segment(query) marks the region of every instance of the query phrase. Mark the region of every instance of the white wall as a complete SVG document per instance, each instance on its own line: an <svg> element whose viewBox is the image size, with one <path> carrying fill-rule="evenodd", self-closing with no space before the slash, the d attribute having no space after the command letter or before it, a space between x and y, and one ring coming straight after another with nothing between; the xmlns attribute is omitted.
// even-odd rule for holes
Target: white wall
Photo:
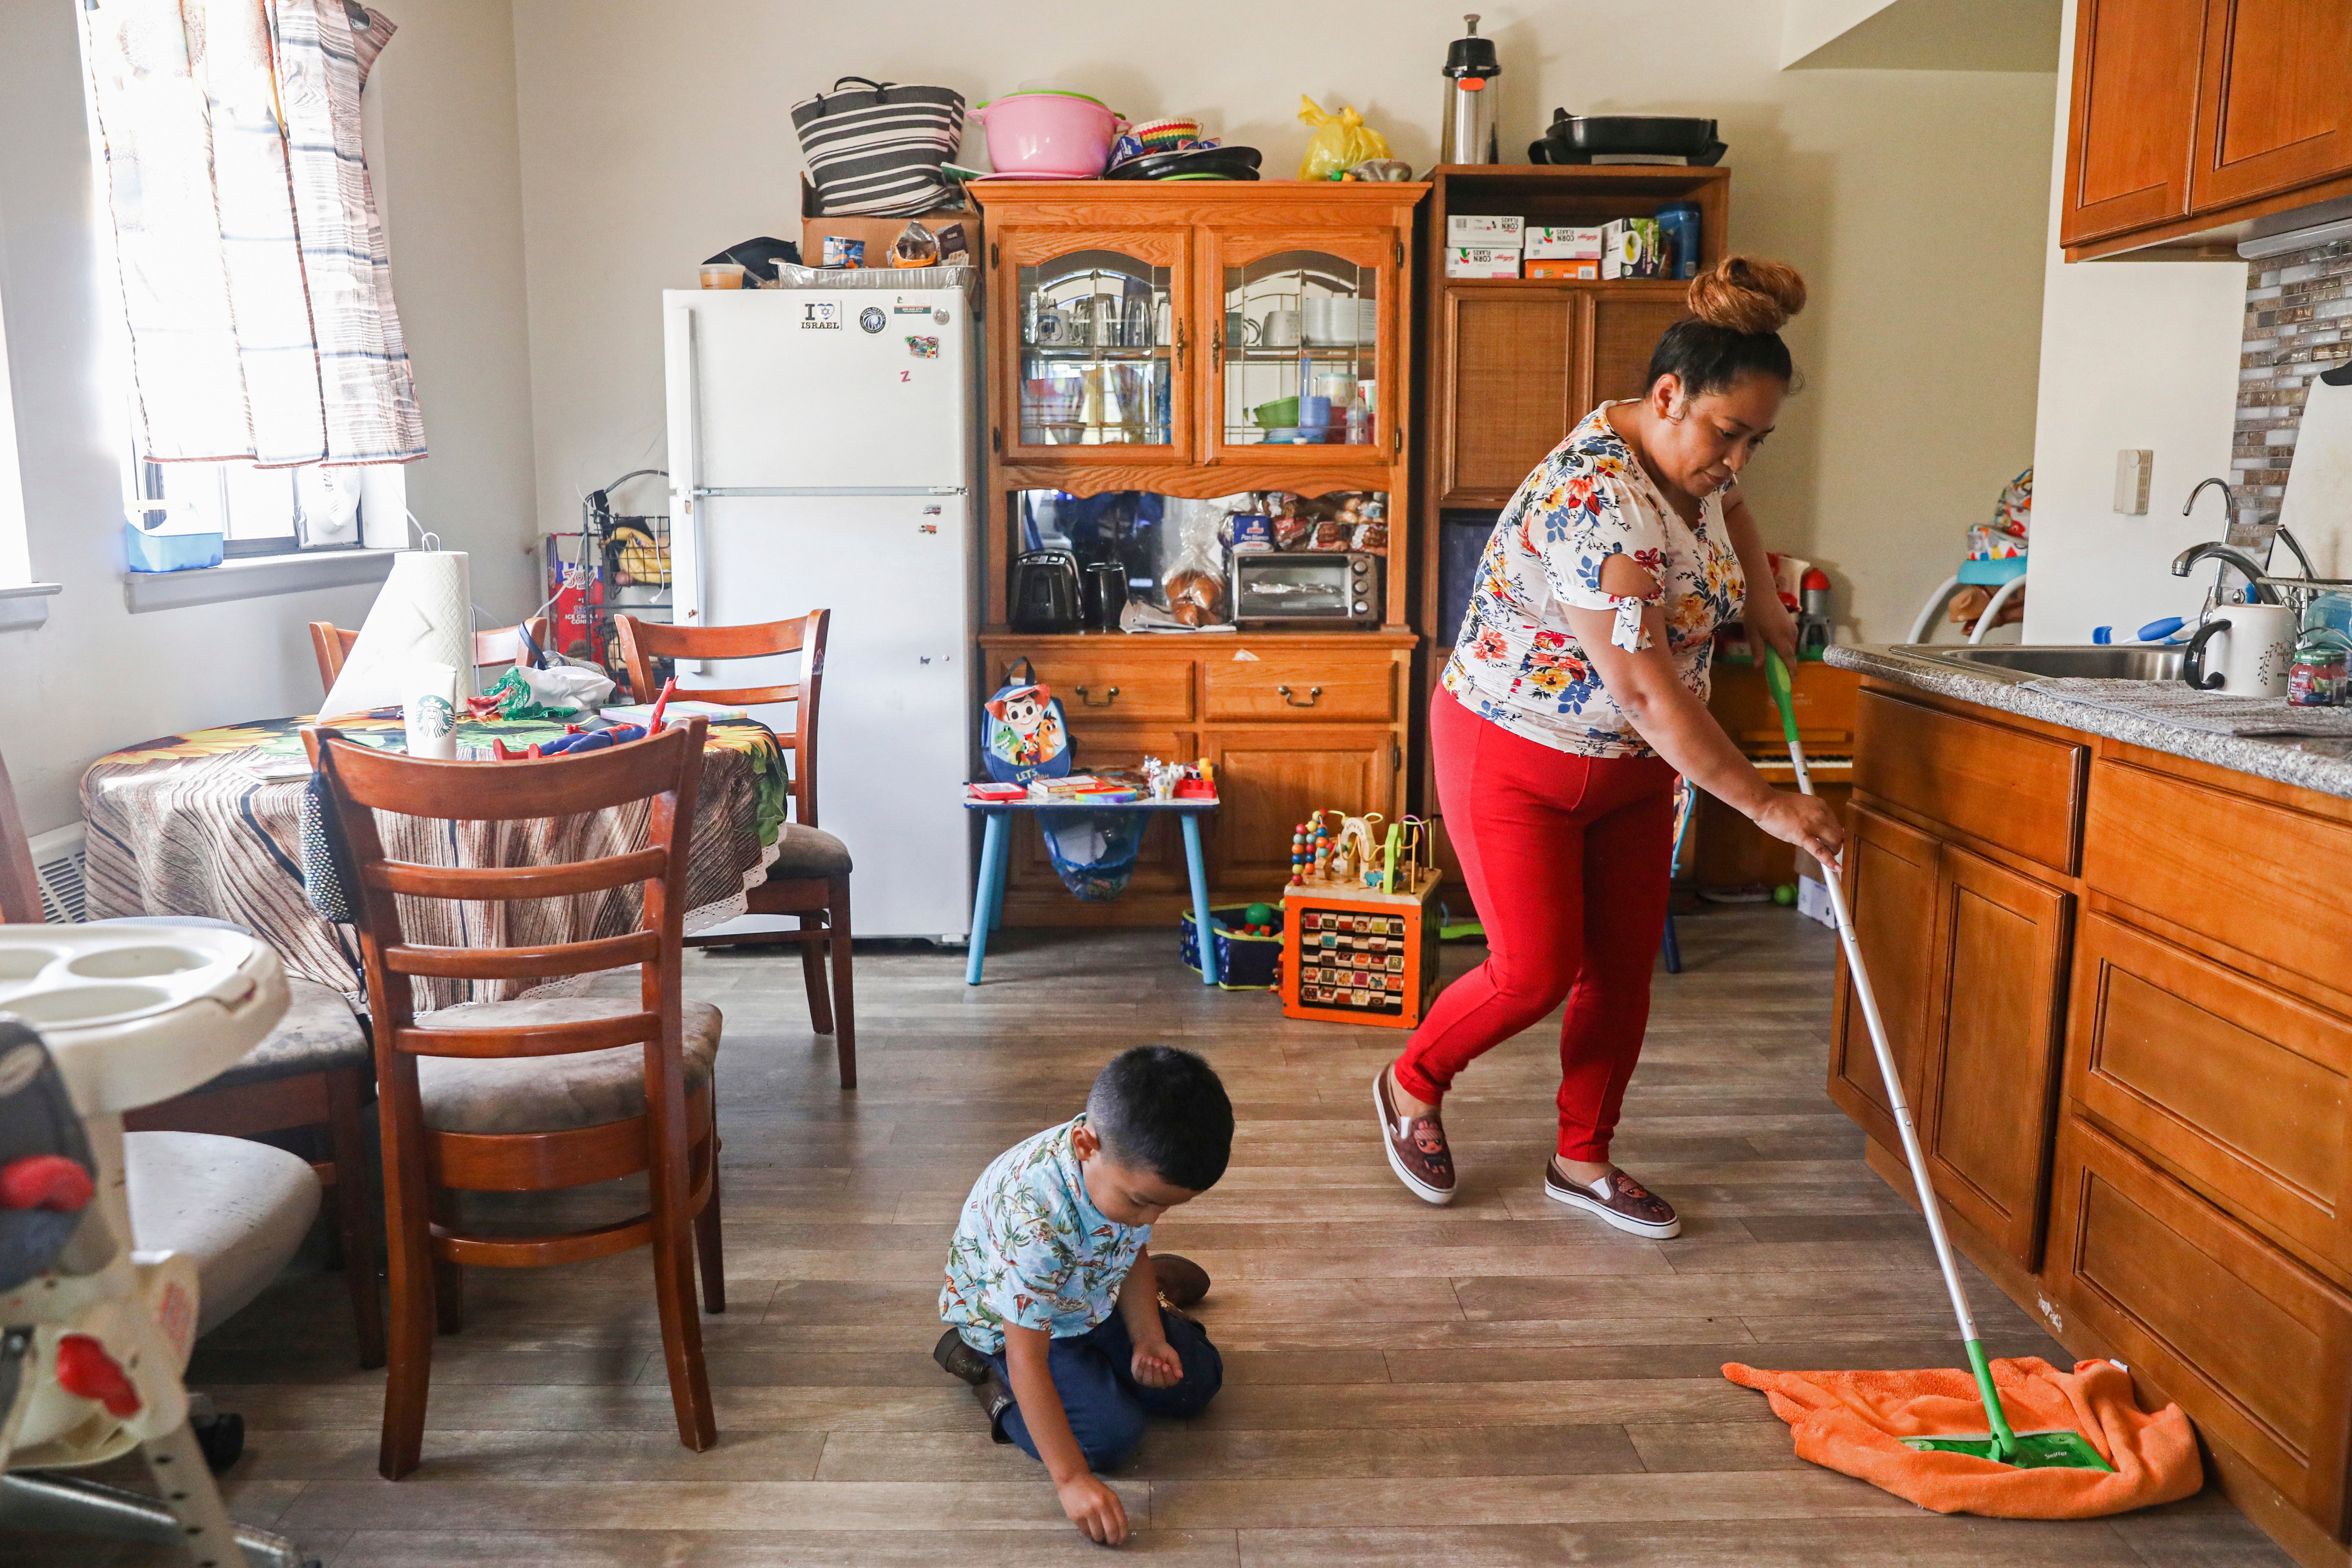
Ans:
<svg viewBox="0 0 2352 1568"><path fill-rule="evenodd" d="M308 710L320 696L305 623L323 618L355 626L372 601L371 588L342 588L129 616L121 595L120 423L100 387L101 310L93 248L95 209L73 4L0 4L0 277L34 575L65 584L44 627L0 633L0 738L30 831L40 832L79 816L78 780L95 757L142 740L210 724ZM500 612L528 608L520 553L529 527L529 405L522 328L509 18L503 0L403 0L399 33L381 61L383 121L396 168L388 184L403 220L391 233L396 289L415 365L433 457L410 467L411 507L454 547L474 552L477 602Z"/></svg>
<svg viewBox="0 0 2352 1568"><path fill-rule="evenodd" d="M2088 642L2095 626L2113 625L2118 641L2161 616L2194 615L2214 572L2207 566L2185 580L2169 575L2169 563L2179 549L2222 534L2220 498L2208 495L2192 520L2179 515L2189 489L2207 475L2228 478L2247 273L2243 262L2064 262L2056 237L2064 163L2068 84L2062 79L2057 96L2042 313L2040 388L2034 444L2035 489L2024 638L2032 642ZM2112 510L2116 453L2127 447L2155 450L2147 515L2128 518ZM2072 58L2074 7L2069 0L2063 58Z"/></svg>
<svg viewBox="0 0 2352 1568"><path fill-rule="evenodd" d="M845 73L952 84L974 102L1028 84L1085 89L1132 117L1195 113L1217 134L1264 148L1269 174L1294 174L1308 132L1293 118L1302 89L1328 108L1352 101L1419 168L1433 159L1442 59L1458 16L1387 0L1339 8L1293 0L1205 0L1181 11L978 0L951 8L908 0L845 6L809 0L514 0L541 526L575 527L581 493L663 454L657 289L693 284L696 263L757 233L798 239L798 157L788 105ZM1751 476L1751 494L1776 545L1818 559L1839 578L1865 637L1892 638L1962 552L1965 527L1989 513L2002 484L2030 459L2053 76L2049 74L1780 70L1780 7L1732 0L1631 6L1577 1L1484 13L1503 56L1506 142L1522 148L1555 107L1715 115L1732 150L1734 245L1795 262L1814 284L1816 303L1789 333L1809 383Z"/></svg>

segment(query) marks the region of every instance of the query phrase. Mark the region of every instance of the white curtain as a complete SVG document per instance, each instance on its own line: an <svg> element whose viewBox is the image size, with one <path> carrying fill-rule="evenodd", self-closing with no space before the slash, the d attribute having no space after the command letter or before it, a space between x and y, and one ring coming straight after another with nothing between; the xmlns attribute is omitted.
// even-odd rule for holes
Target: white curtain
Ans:
<svg viewBox="0 0 2352 1568"><path fill-rule="evenodd" d="M130 348L134 440L148 461L249 461L265 466L404 462L425 455L422 424L392 292L387 253L362 151L360 94L368 68L393 31L392 23L356 0L98 0L85 9L86 51Z"/></svg>

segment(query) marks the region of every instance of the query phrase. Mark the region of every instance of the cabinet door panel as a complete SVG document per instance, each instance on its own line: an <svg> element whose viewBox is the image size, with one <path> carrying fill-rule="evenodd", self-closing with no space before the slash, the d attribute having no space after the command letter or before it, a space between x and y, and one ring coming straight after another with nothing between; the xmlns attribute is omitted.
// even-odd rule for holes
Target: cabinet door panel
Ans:
<svg viewBox="0 0 2352 1568"><path fill-rule="evenodd" d="M2207 0L2080 0L2061 231L2062 244L2073 245L2179 217L2189 210L2189 174L2196 137L2200 54Z"/></svg>
<svg viewBox="0 0 2352 1568"><path fill-rule="evenodd" d="M1254 887L1273 894L1288 881L1291 836L1296 826L1316 808L1340 807L1351 815L1373 811L1395 819L1400 758L1393 731L1384 729L1298 725L1286 728L1212 732L1211 754L1216 764L1220 807L1212 819L1215 883L1230 892Z"/></svg>
<svg viewBox="0 0 2352 1568"><path fill-rule="evenodd" d="M2054 1106L2071 898L1948 844L1942 850L1937 942L1942 962L1935 998L1942 1021L1928 1056L1927 1100L1920 1120L1939 1194L2030 1269L2038 1261Z"/></svg>
<svg viewBox="0 0 2352 1568"><path fill-rule="evenodd" d="M1209 461L1269 463L1297 468L1300 489L1316 482L1316 470L1364 462L1367 447L1384 454L1392 448L1397 401L1376 391L1402 384L1405 291L1399 292L1401 242L1397 232L1388 227L1347 228L1318 222L1289 228L1208 226L1202 231L1203 319L1195 332L1208 352L1205 375L1200 378L1203 457ZM1328 442L1276 442L1254 412L1265 405L1311 395L1330 397ZM1356 387L1368 383L1376 388L1364 443L1352 447L1344 440L1348 405ZM1289 317L1284 331L1270 334L1267 325Z"/></svg>
<svg viewBox="0 0 2352 1568"><path fill-rule="evenodd" d="M2197 163L2192 175L2192 209L2201 213L2295 188L2352 169L2352 16L2342 0L2213 0L2208 15Z"/></svg>
<svg viewBox="0 0 2352 1568"><path fill-rule="evenodd" d="M1576 409L1580 297L1570 292L1538 297L1458 289L1446 290L1443 308L1448 320L1440 396L1445 422L1440 435L1441 489L1444 495L1493 500L1515 490L1533 468L1563 438L1581 410Z"/></svg>
<svg viewBox="0 0 2352 1568"><path fill-rule="evenodd" d="M1013 341L992 356L999 371L991 412L992 447L1010 459L1031 464L1160 464L1191 460L1194 396L1190 350L1192 230L1185 226L1087 230L1013 223L996 227L992 239L998 321Z"/></svg>
<svg viewBox="0 0 2352 1568"><path fill-rule="evenodd" d="M1073 708L1071 738L1074 772L1139 765L1144 757L1188 758L1198 754L1195 731L1094 723L1079 718ZM1180 830L1171 816L1159 813L1145 833L1129 888L1143 892L1181 892L1189 887ZM1013 890L1058 890L1062 886L1046 853L1042 832L1022 813L1012 814L1013 840L1007 888ZM1072 900L1069 905L1072 921L1084 921L1084 906Z"/></svg>
<svg viewBox="0 0 2352 1568"><path fill-rule="evenodd" d="M2078 1118L2069 1118L2061 1131L2048 1284L2063 1306L2165 1391L2199 1426L2226 1444L2329 1534L2340 1530L2344 1501L2347 1425L2352 1423L2352 1300Z"/></svg>
<svg viewBox="0 0 2352 1568"><path fill-rule="evenodd" d="M1648 368L1659 338L1669 326L1688 313L1682 300L1619 299L1601 292L1594 294L1593 342L1590 384L1582 388L1572 419L1603 401L1639 398L1649 389Z"/></svg>
<svg viewBox="0 0 2352 1568"><path fill-rule="evenodd" d="M2352 1213L2347 1204L2352 1156L2352 1025L2100 914L2083 924L2068 1090L2094 1120L2139 1153L2344 1280L2352 1280Z"/></svg>
<svg viewBox="0 0 2352 1568"><path fill-rule="evenodd" d="M1907 1100L1919 1105L1926 1016L1934 969L1939 845L1935 838L1858 805L1852 813L1853 835L1846 858L1845 887L1853 919ZM1829 1088L1836 1102L1885 1148L1901 1149L1869 1034L1842 958L1839 969L1836 1019Z"/></svg>

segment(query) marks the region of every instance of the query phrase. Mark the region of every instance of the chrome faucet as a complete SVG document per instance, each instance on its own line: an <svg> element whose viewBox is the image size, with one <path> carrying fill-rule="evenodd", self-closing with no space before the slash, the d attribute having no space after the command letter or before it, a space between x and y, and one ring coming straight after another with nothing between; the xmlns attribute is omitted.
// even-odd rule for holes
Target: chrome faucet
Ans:
<svg viewBox="0 0 2352 1568"><path fill-rule="evenodd" d="M2238 526L2238 503L2226 480L2218 477L2209 477L2199 483L2191 491L2181 510L2183 517L2190 515L2199 498L2210 487L2220 487L2225 511L2225 540L2229 539ZM2176 562L2175 575L2186 575L2186 570Z"/></svg>
<svg viewBox="0 0 2352 1568"><path fill-rule="evenodd" d="M2241 548L2218 542L2208 542L2194 545L2180 552L2171 563L2172 575L2186 578L2197 563L2207 559L2214 559L2225 566L2238 570L2248 581L2248 603L2276 604L2281 602L2276 591L2256 581L2265 574L2265 568L2248 552Z"/></svg>

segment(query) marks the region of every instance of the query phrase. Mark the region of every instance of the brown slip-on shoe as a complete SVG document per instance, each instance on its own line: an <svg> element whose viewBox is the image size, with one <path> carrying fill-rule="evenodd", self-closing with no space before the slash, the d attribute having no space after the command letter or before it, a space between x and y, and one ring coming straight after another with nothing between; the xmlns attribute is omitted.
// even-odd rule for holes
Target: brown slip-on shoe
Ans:
<svg viewBox="0 0 2352 1568"><path fill-rule="evenodd" d="M988 1357L966 1342L956 1329L949 1328L935 1345L932 1358L945 1372L970 1385L976 1387L983 1384L992 1372L992 1364Z"/></svg>
<svg viewBox="0 0 2352 1568"><path fill-rule="evenodd" d="M1680 1220L1673 1205L1622 1172L1614 1170L1593 1187L1576 1183L1560 1172L1555 1161L1547 1163L1543 1187L1547 1197L1592 1213L1615 1228L1652 1239L1670 1239L1680 1233Z"/></svg>
<svg viewBox="0 0 2352 1568"><path fill-rule="evenodd" d="M1176 1255L1149 1253L1149 1257L1154 1269L1157 1293L1169 1308L1181 1311L1199 1303L1210 1292L1211 1278L1206 1270L1195 1262Z"/></svg>
<svg viewBox="0 0 2352 1568"><path fill-rule="evenodd" d="M1455 1192L1455 1172L1440 1119L1434 1113L1407 1117L1394 1109L1391 1099L1389 1068L1383 1068L1374 1080L1375 1107L1381 1121L1384 1151L1393 1173L1411 1192L1429 1204L1442 1205L1451 1203Z"/></svg>

